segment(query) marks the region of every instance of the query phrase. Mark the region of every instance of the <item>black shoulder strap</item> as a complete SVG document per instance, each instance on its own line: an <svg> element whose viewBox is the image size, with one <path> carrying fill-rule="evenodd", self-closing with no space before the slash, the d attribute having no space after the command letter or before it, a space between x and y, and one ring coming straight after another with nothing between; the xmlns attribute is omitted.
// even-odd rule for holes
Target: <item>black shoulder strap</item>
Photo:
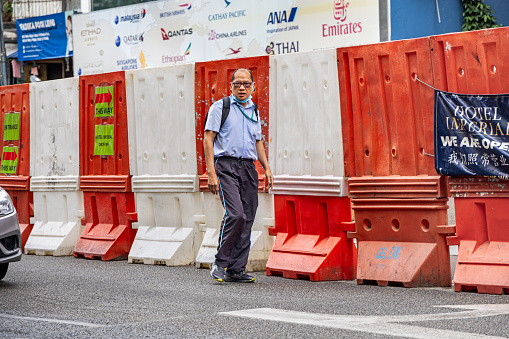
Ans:
<svg viewBox="0 0 509 339"><path fill-rule="evenodd" d="M223 102L222 113L220 128L221 129L225 122L229 114L230 110L230 104L231 104L229 95L227 96L222 99Z"/></svg>
<svg viewBox="0 0 509 339"><path fill-rule="evenodd" d="M253 101L254 109L255 113L258 120L258 111L257 106Z"/></svg>

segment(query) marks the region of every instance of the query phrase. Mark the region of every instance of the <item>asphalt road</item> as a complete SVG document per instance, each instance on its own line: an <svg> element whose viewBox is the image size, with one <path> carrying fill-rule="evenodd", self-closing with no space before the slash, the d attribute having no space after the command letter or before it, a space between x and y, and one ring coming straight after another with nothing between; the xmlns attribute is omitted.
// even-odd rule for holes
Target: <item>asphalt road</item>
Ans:
<svg viewBox="0 0 509 339"><path fill-rule="evenodd" d="M21 262L11 264L6 277L0 283L0 338L131 338L150 337L183 338L382 338L390 337L445 338L509 337L509 296L456 293L450 288L421 288L383 287L358 285L354 282L314 282L266 276L262 273L255 273L256 284L218 284L210 278L208 270L191 267L172 267L129 264L125 261L105 262L65 257L25 256Z"/></svg>

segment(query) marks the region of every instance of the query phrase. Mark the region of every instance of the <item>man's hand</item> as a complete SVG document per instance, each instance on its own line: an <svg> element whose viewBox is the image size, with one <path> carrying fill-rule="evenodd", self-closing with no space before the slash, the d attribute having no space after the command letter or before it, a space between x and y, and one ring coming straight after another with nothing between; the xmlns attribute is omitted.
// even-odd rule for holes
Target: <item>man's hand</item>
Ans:
<svg viewBox="0 0 509 339"><path fill-rule="evenodd" d="M265 175L268 183L268 188L273 188L274 178L270 169L271 168L267 168L265 171Z"/></svg>
<svg viewBox="0 0 509 339"><path fill-rule="evenodd" d="M219 181L217 176L216 173L209 173L208 176L208 187L210 191L214 194L218 194L219 188Z"/></svg>

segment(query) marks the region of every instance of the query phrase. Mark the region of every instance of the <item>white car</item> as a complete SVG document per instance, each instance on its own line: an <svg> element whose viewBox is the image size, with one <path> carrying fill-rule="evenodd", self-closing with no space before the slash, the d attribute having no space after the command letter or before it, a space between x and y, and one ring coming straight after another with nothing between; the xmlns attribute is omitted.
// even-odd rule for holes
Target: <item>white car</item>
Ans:
<svg viewBox="0 0 509 339"><path fill-rule="evenodd" d="M20 261L22 256L21 243L21 236L17 213L10 197L4 189L0 188L0 280L3 279L7 272L8 266L10 262Z"/></svg>

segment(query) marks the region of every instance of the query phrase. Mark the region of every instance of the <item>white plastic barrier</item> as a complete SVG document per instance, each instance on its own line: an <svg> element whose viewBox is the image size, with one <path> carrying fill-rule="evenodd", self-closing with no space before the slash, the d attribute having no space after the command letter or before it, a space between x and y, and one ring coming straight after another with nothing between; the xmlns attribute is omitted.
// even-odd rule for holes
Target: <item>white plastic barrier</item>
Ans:
<svg viewBox="0 0 509 339"><path fill-rule="evenodd" d="M188 265L194 262L202 238L194 221L197 214L201 214L200 197L198 190L195 132L194 93L194 64L184 65L145 69L126 72L127 105L128 115L130 167L132 175L132 188L135 193L138 218L138 222L132 225L138 230L127 261L133 263L176 265Z"/></svg>
<svg viewBox="0 0 509 339"><path fill-rule="evenodd" d="M272 194L258 193L259 202L255 220L252 227L250 252L246 269L248 271L265 271L265 265L267 261L274 242L273 238L268 235L267 227L274 226L274 217L273 198ZM204 215L196 216L196 221L200 226L200 230L204 232L203 239L200 249L196 258L196 263L197 267L210 267L210 264L214 262L218 244L220 226L224 215L224 211L219 196L206 192L203 195L203 203Z"/></svg>
<svg viewBox="0 0 509 339"><path fill-rule="evenodd" d="M271 192L275 194L335 196L347 196L347 187L344 171L339 90L336 49L311 52L270 56L270 95L269 160L275 179L274 187Z"/></svg>
<svg viewBox="0 0 509 339"><path fill-rule="evenodd" d="M84 216L83 195L78 189L79 169L79 95L78 77L53 81L30 84L31 125L31 165L30 172L31 176L30 187L34 197L34 216L32 222L34 226L25 246L25 253L40 255L71 255L82 231L81 220Z"/></svg>

